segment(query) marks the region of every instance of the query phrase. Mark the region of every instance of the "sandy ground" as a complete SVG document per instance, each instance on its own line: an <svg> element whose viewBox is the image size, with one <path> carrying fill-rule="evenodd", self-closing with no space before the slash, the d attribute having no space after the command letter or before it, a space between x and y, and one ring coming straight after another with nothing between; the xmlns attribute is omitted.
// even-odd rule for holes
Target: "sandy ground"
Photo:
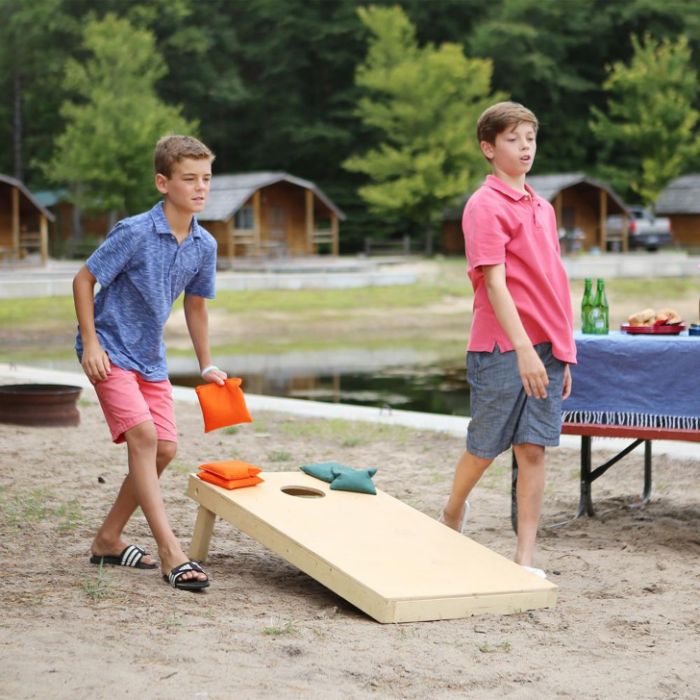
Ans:
<svg viewBox="0 0 700 700"><path fill-rule="evenodd" d="M165 585L158 572L109 568L102 573L87 561L91 536L113 499L125 471L125 449L111 444L97 404L83 399L79 428L31 428L0 424L0 698L350 698L697 698L700 687L700 623L698 619L700 528L697 461L656 456L653 500L644 508L634 507L642 480L641 455L630 455L593 486L598 515L551 528L572 516L578 500L577 452L563 449L551 450L538 560L560 589L556 608L507 616L486 615L453 621L380 625L222 520L216 523L208 564L213 584L203 595L180 592ZM178 404L181 452L162 480L167 506L177 533L187 544L194 524L196 505L185 496L187 474L209 459L241 458L271 470L294 470L305 462L333 459L357 466L378 466L377 486L433 517L442 506L461 444L455 437L403 428L260 413L253 424L204 435L198 407ZM504 555L512 557L514 538L509 525L509 460L504 456L495 463L475 492L468 536ZM126 531L129 540L154 550L154 543L139 513Z"/></svg>

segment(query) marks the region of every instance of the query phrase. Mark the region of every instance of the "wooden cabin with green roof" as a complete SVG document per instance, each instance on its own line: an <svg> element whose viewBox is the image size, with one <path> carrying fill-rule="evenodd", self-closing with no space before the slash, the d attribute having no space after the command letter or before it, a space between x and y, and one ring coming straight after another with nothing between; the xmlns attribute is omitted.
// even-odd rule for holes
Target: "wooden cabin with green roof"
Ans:
<svg viewBox="0 0 700 700"><path fill-rule="evenodd" d="M606 229L606 218L611 215L627 215L628 211L625 203L608 185L580 173L565 173L550 175L534 175L527 178L527 184L539 195L550 202L555 210L557 226L561 233L562 249L565 253L567 236L575 235L582 250L598 249L602 252L611 249L625 251L629 249L626 230L618 237L611 236ZM462 206L447 213L443 223L442 241L443 253L464 253L464 244L461 223Z"/></svg>
<svg viewBox="0 0 700 700"><path fill-rule="evenodd" d="M47 264L49 255L49 236L48 223L54 221L54 215L45 207L38 200L21 181L9 176L0 174L0 258L11 261L23 259L31 253L38 253L42 264Z"/></svg>
<svg viewBox="0 0 700 700"><path fill-rule="evenodd" d="M317 255L324 252L337 256L339 251L339 223L346 216L314 183L283 172L257 172L244 174L213 175L208 201L198 220L217 240L219 261L245 256L269 256L276 257Z"/></svg>

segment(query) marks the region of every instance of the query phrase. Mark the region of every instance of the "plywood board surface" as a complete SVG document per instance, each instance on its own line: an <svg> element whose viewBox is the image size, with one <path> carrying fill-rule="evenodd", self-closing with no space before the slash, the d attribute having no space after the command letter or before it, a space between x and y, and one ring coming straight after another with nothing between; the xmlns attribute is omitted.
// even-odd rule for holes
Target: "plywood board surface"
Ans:
<svg viewBox="0 0 700 700"><path fill-rule="evenodd" d="M254 487L230 491L202 482L191 474L188 494L209 511L226 520L380 621L390 622L461 617L481 612L511 612L555 605L556 586L525 571L515 563L441 524L417 510L381 491L376 496L330 490L329 484L299 472L271 472L262 474L265 482ZM324 495L316 498L289 495L283 489L294 486L315 489ZM208 535L196 532L193 541L208 543Z"/></svg>

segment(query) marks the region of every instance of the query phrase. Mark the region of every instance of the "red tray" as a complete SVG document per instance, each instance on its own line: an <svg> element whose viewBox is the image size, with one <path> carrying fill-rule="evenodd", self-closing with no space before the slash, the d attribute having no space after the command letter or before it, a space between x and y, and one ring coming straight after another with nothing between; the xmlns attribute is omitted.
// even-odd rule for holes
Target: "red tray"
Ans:
<svg viewBox="0 0 700 700"><path fill-rule="evenodd" d="M621 324L621 330L629 334L647 334L676 335L681 333L687 327L681 323L680 324L648 326L632 326L628 324Z"/></svg>

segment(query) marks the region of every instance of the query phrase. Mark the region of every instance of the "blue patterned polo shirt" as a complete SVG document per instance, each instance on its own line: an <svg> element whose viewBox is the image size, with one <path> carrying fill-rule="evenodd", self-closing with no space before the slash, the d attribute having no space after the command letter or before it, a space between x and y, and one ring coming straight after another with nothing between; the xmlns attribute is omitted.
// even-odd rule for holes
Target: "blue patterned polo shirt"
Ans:
<svg viewBox="0 0 700 700"><path fill-rule="evenodd" d="M182 293L213 299L215 295L216 240L193 219L189 236L180 245L171 231L161 202L149 211L118 222L101 245L88 259L86 265L101 287L95 297L95 322L98 339L112 362L122 369L138 371L148 382L168 379L163 329L176 299ZM82 342L79 332L75 343L78 357L82 358Z"/></svg>

